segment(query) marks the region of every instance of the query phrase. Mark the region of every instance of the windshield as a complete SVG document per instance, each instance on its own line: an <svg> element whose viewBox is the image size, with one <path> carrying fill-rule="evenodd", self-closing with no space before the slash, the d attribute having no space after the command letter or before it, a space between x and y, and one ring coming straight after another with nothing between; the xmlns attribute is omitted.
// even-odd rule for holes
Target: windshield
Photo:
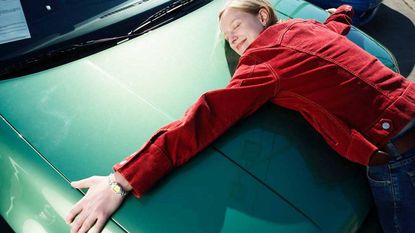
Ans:
<svg viewBox="0 0 415 233"><path fill-rule="evenodd" d="M22 55L27 54L50 47L62 46L62 44L71 44L102 37L106 37L125 34L135 25L141 20L143 20L157 8L171 1L163 0L92 0L85 1L81 0L52 1L38 0L0 0L0 61L12 59Z"/></svg>

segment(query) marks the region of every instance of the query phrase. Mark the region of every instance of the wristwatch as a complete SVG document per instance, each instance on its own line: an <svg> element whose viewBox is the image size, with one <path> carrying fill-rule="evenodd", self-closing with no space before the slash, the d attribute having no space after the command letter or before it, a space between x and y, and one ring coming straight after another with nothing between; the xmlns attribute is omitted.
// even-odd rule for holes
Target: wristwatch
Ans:
<svg viewBox="0 0 415 233"><path fill-rule="evenodd" d="M122 196L125 196L128 192L124 190L122 186L118 183L115 180L114 173L110 173L110 175L108 177L109 184L113 192Z"/></svg>

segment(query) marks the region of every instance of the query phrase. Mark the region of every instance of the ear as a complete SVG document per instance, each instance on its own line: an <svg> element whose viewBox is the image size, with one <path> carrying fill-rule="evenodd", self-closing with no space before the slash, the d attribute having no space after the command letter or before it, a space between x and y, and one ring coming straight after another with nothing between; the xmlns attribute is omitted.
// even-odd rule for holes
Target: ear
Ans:
<svg viewBox="0 0 415 233"><path fill-rule="evenodd" d="M264 27L266 26L269 20L269 13L266 8L261 8L258 13L257 15L258 19Z"/></svg>

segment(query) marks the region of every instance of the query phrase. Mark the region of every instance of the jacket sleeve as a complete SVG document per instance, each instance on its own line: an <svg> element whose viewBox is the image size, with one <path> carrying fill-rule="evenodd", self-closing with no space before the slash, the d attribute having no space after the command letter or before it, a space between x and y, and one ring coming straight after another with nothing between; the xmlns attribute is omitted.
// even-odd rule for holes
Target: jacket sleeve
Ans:
<svg viewBox="0 0 415 233"><path fill-rule="evenodd" d="M147 191L158 181L172 170L172 169L182 165L206 147L240 119L248 116L273 97L276 95L278 79L266 65L242 65L237 70L231 81L225 88L208 92L204 94L189 108L181 119L173 122L163 127L153 135L147 143L139 150L118 164L114 165L113 169L121 173L127 180L133 188L132 192L138 198Z"/></svg>
<svg viewBox="0 0 415 233"><path fill-rule="evenodd" d="M346 35L349 31L351 27L352 23L352 17L354 13L353 8L349 5L340 5L342 6L338 7L336 11L327 18L324 24L330 29L335 32L342 35Z"/></svg>

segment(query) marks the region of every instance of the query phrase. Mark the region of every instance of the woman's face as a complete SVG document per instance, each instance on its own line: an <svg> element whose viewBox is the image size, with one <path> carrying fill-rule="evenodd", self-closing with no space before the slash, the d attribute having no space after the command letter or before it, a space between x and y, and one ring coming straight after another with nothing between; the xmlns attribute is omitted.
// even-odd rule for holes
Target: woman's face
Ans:
<svg viewBox="0 0 415 233"><path fill-rule="evenodd" d="M220 24L220 29L224 34L225 38L229 43L232 49L241 56L248 47L258 36L263 30L266 23L264 17L263 18L265 9L261 9L259 13L256 15L251 14L235 8L227 8L222 14L219 24Z"/></svg>

